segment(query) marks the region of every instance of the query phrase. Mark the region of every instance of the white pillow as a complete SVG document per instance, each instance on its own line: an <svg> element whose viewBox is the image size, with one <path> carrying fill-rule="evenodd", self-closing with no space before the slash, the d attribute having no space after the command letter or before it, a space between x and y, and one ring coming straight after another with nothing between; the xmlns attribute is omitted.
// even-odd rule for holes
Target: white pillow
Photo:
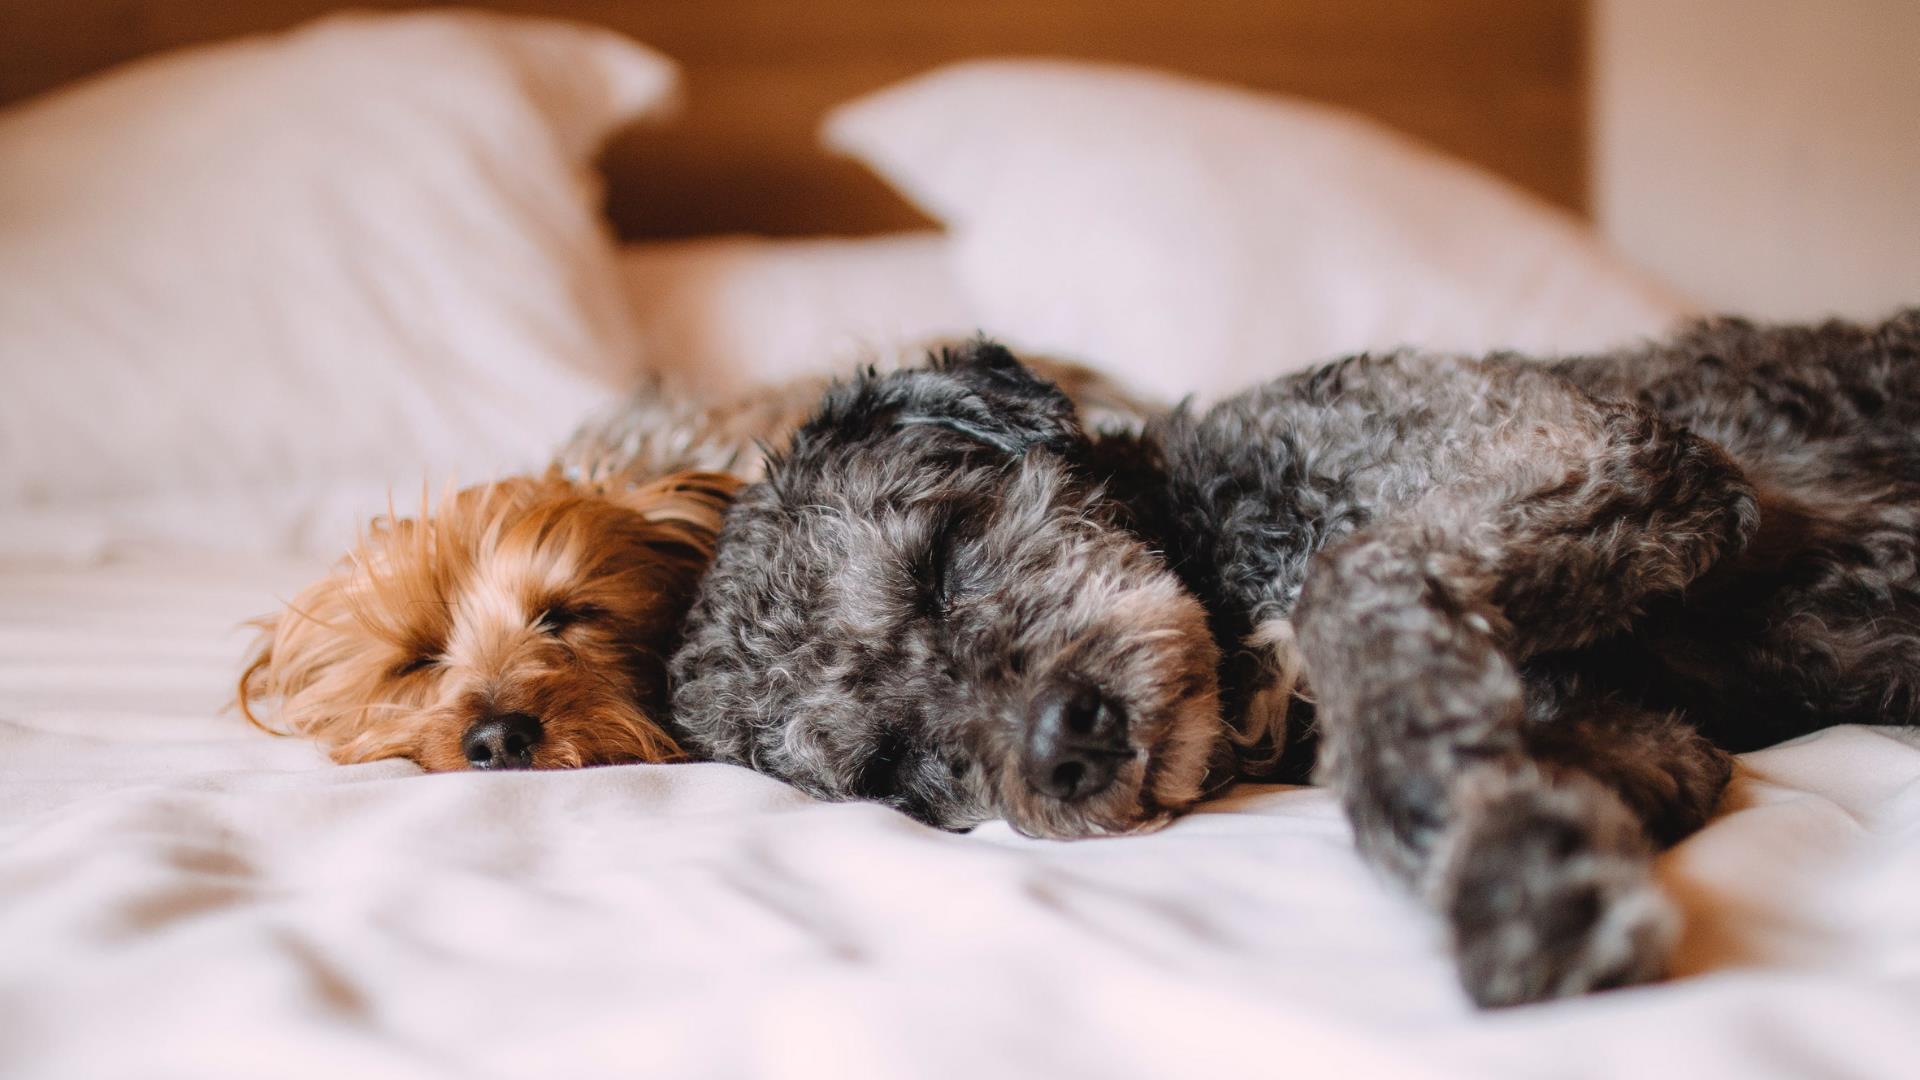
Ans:
<svg viewBox="0 0 1920 1080"><path fill-rule="evenodd" d="M250 38L136 64L0 114L0 364L0 499L103 496L173 487L332 483L348 477L401 480L535 463L638 366L613 244L600 218L590 158L609 130L670 102L677 75L668 60L607 32L552 21L457 13L334 17L288 34Z"/></svg>
<svg viewBox="0 0 1920 1080"><path fill-rule="evenodd" d="M638 244L623 250L622 261L644 353L655 368L675 376L679 384L700 392L729 393L750 382L777 382L808 375L843 373L855 362L885 361L939 339L970 335L977 324L955 282L947 239L938 233L911 233L858 239L770 239L736 236Z"/></svg>
<svg viewBox="0 0 1920 1080"><path fill-rule="evenodd" d="M959 278L986 329L1016 345L1096 361L1139 387L1166 395L1214 394L1336 354L1402 344L1469 349L1508 346L1537 351L1577 350L1659 331L1685 310L1667 292L1609 257L1576 220L1488 175L1357 117L1333 109L1130 68L1053 61L982 61L947 67L840 107L825 124L829 144L866 162L950 228Z"/></svg>

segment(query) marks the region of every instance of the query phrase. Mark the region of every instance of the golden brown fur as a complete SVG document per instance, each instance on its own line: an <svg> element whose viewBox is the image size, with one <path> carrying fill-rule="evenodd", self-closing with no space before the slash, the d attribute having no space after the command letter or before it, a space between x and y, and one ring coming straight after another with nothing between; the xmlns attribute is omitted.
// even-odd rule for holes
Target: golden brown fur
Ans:
<svg viewBox="0 0 1920 1080"><path fill-rule="evenodd" d="M720 473L683 472L633 488L612 489L570 482L557 469L540 478L522 477L455 492L430 513L403 519L389 511L328 576L305 589L280 614L258 621L262 632L239 686L238 702L247 719L266 730L254 708L267 698L279 698L279 731L319 739L338 763L404 756L433 771L468 768L462 740L478 721L504 713L538 717L541 733L529 761L536 769L674 759L680 751L658 721L667 701L665 664L737 479Z"/></svg>

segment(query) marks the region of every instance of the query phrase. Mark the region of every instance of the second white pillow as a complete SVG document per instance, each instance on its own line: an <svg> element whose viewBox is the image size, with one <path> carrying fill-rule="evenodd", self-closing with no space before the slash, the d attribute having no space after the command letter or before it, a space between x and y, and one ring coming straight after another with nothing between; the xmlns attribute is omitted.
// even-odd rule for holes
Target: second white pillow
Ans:
<svg viewBox="0 0 1920 1080"><path fill-rule="evenodd" d="M1476 350L1500 347L1549 352L1597 347L1663 329L1686 309L1662 288L1611 258L1577 221L1477 169L1341 111L1136 69L1070 62L982 61L948 67L843 106L827 119L826 140L873 167L950 228L959 282L986 329L1020 347L1086 358L1159 395L1215 394L1337 354L1406 344Z"/></svg>
<svg viewBox="0 0 1920 1080"><path fill-rule="evenodd" d="M976 323L954 277L949 242L938 233L908 233L866 238L776 239L730 236L636 244L623 251L622 263L644 350L652 366L688 389L724 396L751 382L778 382L809 375L844 374L858 363L899 359L935 340L972 334Z"/></svg>

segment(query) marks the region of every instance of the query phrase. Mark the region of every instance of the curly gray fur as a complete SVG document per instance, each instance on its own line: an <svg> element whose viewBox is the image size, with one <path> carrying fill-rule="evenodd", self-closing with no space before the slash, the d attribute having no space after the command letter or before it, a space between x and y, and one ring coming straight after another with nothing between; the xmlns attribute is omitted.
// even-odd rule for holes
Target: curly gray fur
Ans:
<svg viewBox="0 0 1920 1080"><path fill-rule="evenodd" d="M1737 320L1707 321L1660 345L1543 365L1512 356L1363 355L1267 384L1201 412L1181 408L1137 432L1087 437L1064 397L984 343L917 370L842 384L733 510L673 666L675 719L692 747L777 774L827 798L878 798L947 828L998 815L1037 835L1091 835L1154 825L1232 775L1316 776L1339 794L1366 857L1426 900L1447 921L1465 988L1482 1004L1518 1003L1653 979L1663 971L1677 921L1650 874L1650 854L1706 821L1740 751L1837 722L1916 722L1920 687L1920 310L1875 326L1761 327ZM1065 714L1070 752L1100 767L1100 784L1050 778Z"/></svg>
<svg viewBox="0 0 1920 1080"><path fill-rule="evenodd" d="M816 415L736 502L676 663L676 717L688 744L718 759L752 765L827 798L878 798L931 823L954 829L1004 815L1032 834L1070 836L1138 829L1197 799L1218 710L1213 691L1216 654L1200 606L1143 540L1114 521L1117 506L1069 458L1086 441L1068 397L1011 361L982 364L974 351L928 370L865 376L833 388ZM1140 752L1129 761L1126 782L1098 797L1070 804L1034 795L1014 763L1027 709L1052 687L1098 682L1129 710Z"/></svg>

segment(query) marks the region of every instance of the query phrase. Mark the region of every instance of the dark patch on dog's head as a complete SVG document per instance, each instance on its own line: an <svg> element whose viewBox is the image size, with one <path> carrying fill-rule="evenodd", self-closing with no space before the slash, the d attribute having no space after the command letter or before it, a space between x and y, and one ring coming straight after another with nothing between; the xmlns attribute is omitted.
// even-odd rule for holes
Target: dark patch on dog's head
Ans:
<svg viewBox="0 0 1920 1080"><path fill-rule="evenodd" d="M987 451L1015 457L1037 447L1064 453L1084 439L1071 401L1053 384L1034 375L1001 346L980 338L963 345L939 349L924 367L880 375L870 369L854 379L831 386L815 415L798 430L788 451L775 457L777 461L806 463L812 455L887 443L893 452L962 457Z"/></svg>
<svg viewBox="0 0 1920 1080"><path fill-rule="evenodd" d="M1218 739L1214 648L1201 610L1085 466L1089 447L1068 398L996 345L979 340L913 369L858 378L830 389L820 409L733 508L674 666L676 722L696 751L760 768L824 797L876 799L949 829L1003 815L1027 833L1068 836L1127 831L1156 823L1197 796L1207 753ZM1065 713L1059 689L1085 687Z"/></svg>

